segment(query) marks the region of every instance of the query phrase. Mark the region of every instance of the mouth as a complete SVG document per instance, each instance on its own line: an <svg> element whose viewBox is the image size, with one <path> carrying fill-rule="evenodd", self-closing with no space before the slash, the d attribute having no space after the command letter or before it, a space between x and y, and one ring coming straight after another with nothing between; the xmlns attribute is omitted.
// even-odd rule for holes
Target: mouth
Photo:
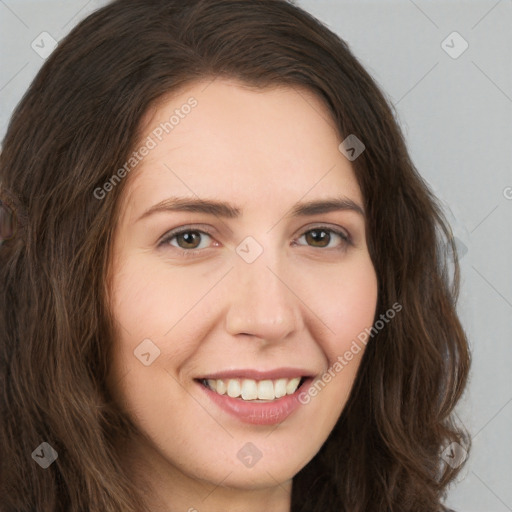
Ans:
<svg viewBox="0 0 512 512"><path fill-rule="evenodd" d="M260 380L243 378L207 379L196 379L205 387L219 395L226 395L231 398L254 403L264 403L273 402L288 395L294 395L309 377L305 376L298 376L290 378L284 377L276 379L264 379Z"/></svg>
<svg viewBox="0 0 512 512"><path fill-rule="evenodd" d="M266 426L278 424L285 420L304 405L299 399L299 395L313 383L314 375L303 370L282 368L272 371L263 372L256 370L235 370L204 376L194 379L199 387L218 409L244 423Z"/></svg>

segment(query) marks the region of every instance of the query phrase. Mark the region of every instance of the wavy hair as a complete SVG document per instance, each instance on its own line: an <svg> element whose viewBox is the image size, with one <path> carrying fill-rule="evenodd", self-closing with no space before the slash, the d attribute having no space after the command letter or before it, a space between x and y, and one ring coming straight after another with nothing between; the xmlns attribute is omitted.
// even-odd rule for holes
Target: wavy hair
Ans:
<svg viewBox="0 0 512 512"><path fill-rule="evenodd" d="M440 206L411 161L390 104L343 40L306 12L284 0L116 0L88 17L63 39L37 75L12 116L0 156L0 191L5 225L14 226L0 244L0 511L5 512L140 512L147 509L143 495L134 488L120 458L120 443L136 433L135 426L116 404L105 385L116 326L108 306L110 249L126 178L100 200L93 194L126 162L138 139L143 114L161 98L199 80L226 76L258 89L278 85L307 88L324 101L342 139L354 133L367 148L352 164L363 195L367 219L367 242L378 279L377 318L396 302L403 306L400 314L369 341L350 396L340 418L319 452L293 479L291 512L375 512L442 512L447 487L460 470L442 462L442 448L455 441L469 449L469 435L453 421L453 409L464 391L470 363L467 339L456 312L460 269L451 233ZM47 441L59 456L45 471L33 459L33 451Z"/></svg>

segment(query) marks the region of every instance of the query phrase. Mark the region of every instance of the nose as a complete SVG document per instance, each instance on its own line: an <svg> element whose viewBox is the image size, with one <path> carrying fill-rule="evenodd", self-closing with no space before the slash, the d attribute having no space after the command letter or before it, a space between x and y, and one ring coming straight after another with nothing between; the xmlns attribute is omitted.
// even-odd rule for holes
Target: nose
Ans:
<svg viewBox="0 0 512 512"><path fill-rule="evenodd" d="M225 321L225 330L232 335L243 334L253 336L269 342L281 341L302 328L303 322L300 306L301 302L294 292L289 273L278 270L284 267L276 263L275 258L271 263L264 253L257 260L249 264L242 260L237 261L231 275L229 298L229 306Z"/></svg>

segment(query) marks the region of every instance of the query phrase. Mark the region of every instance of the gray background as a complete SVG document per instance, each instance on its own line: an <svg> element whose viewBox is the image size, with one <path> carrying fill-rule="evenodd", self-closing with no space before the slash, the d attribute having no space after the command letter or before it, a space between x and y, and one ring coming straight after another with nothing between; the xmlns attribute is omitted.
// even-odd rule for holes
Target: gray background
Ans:
<svg viewBox="0 0 512 512"><path fill-rule="evenodd" d="M512 512L512 347L512 236L512 0L450 1L404 0L384 1L302 0L296 3L324 22L344 39L381 86L396 109L398 119L405 133L413 160L443 204L462 253L462 285L459 312L471 342L473 364L469 389L456 412L473 436L473 451L457 483L450 490L448 504L460 512ZM4 136L11 112L44 61L30 46L44 30L58 41L80 20L106 2L99 0L36 1L18 0L0 0L0 138ZM442 43L455 30L469 45L465 52L453 59L443 48ZM463 40L450 36L444 46L456 56L463 47Z"/></svg>

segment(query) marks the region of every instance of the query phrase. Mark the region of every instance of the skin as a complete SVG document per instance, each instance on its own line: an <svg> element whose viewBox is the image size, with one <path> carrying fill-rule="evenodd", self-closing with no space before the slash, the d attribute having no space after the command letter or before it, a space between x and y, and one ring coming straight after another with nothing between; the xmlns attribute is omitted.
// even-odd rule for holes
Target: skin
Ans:
<svg viewBox="0 0 512 512"><path fill-rule="evenodd" d="M153 107L143 119L141 142L192 95L199 104L148 154L127 179L113 242L111 305L118 327L110 379L112 391L142 433L125 454L136 484L146 488L153 511L289 511L292 478L320 449L342 412L360 364L363 349L306 405L302 405L279 425L249 425L226 413L210 400L193 378L222 370L249 368L267 370L282 367L306 368L318 376L332 366L361 331L373 324L377 298L377 279L366 245L364 216L350 209L305 216L290 216L294 203L344 196L362 207L363 199L350 163L338 149L341 140L323 102L309 91L283 87L256 90L235 81L217 79L212 82L197 82ZM204 213L165 210L137 220L147 209L172 196L218 200L232 203L242 211L238 218L224 218ZM143 365L133 352L143 339L151 339L161 352L150 366ZM248 235L255 239L264 252L249 264L235 250ZM263 456L252 468L245 467L236 454L248 441L257 447ZM177 237L159 246L161 239L174 228L188 225L192 231L211 229L210 234L197 234L192 240ZM350 235L350 244L329 230L322 238L311 236L311 230L324 225ZM185 251L196 254L186 258Z"/></svg>

